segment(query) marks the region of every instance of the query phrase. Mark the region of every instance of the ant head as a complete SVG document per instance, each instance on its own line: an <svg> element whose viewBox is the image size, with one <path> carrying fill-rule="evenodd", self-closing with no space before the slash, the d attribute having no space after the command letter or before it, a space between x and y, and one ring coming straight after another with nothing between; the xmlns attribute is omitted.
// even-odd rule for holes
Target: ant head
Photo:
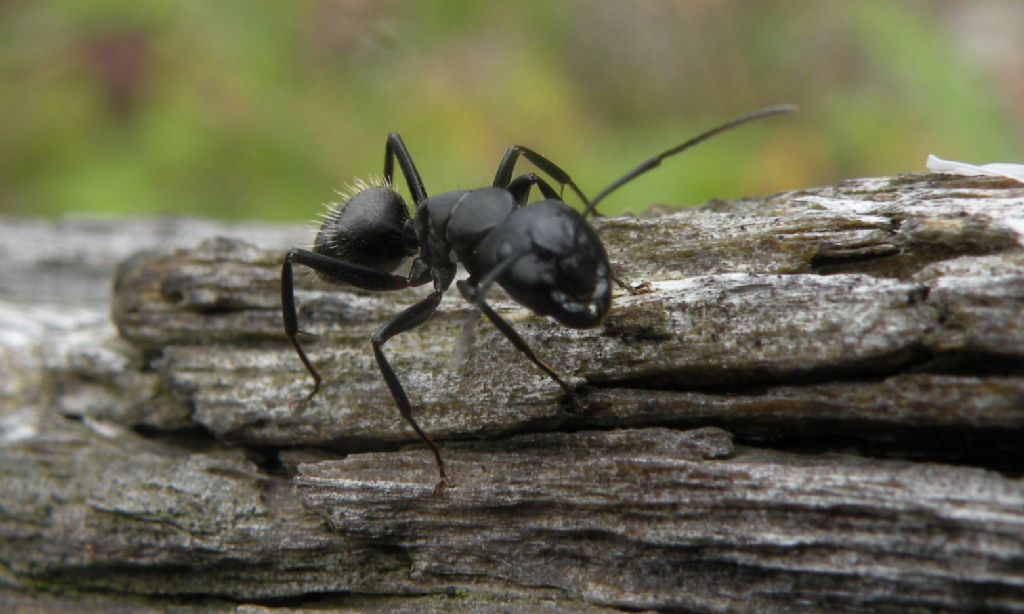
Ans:
<svg viewBox="0 0 1024 614"><path fill-rule="evenodd" d="M405 259L416 252L415 245L410 245L406 228L409 217L408 208L403 198L384 180L372 180L368 182L359 181L342 193L343 202L330 205L314 242L313 251L319 254L386 272L391 272L400 266Z"/></svg>
<svg viewBox="0 0 1024 614"><path fill-rule="evenodd" d="M574 328L591 328L598 325L608 312L611 296L610 278L611 270L604 248L596 233L576 211L561 201L547 200L515 210L503 225L503 232L490 234L481 244L478 254L483 270L500 271L495 280L513 299L540 315L548 315L563 325Z"/></svg>

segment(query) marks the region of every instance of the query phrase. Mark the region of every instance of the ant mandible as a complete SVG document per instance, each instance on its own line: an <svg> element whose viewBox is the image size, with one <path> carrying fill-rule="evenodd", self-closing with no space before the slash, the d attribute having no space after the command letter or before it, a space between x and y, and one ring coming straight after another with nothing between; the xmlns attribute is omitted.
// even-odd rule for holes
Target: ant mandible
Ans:
<svg viewBox="0 0 1024 614"><path fill-rule="evenodd" d="M310 250L292 248L284 259L281 277L282 308L285 332L314 382L313 389L301 402L307 402L321 389L322 379L298 341L299 328L293 289L293 263L311 268L323 281L375 291L390 291L432 283L433 291L379 328L371 337L372 350L386 384L403 418L433 452L440 478L437 490L450 486L439 446L415 421L409 399L382 349L389 338L427 322L453 281L460 263L470 276L455 283L462 297L479 310L514 346L564 390L575 407L577 392L535 353L513 327L490 307L484 298L489 287L497 282L513 299L538 315L549 316L565 326L582 329L597 327L609 311L613 274L603 245L586 218L607 195L675 155L715 135L755 119L793 111L792 105L778 105L745 114L646 160L614 182L589 201L567 173L541 154L520 145L509 146L501 160L491 187L454 191L429 198L408 149L397 132L387 136L382 184L361 186L362 190L329 212ZM513 178L514 168L521 155L562 187L567 186L586 204L582 214L567 205L547 181L530 171ZM392 186L396 159L416 208L412 217L403 198ZM408 276L392 274L409 257L414 257ZM536 186L545 198L528 205L530 190Z"/></svg>

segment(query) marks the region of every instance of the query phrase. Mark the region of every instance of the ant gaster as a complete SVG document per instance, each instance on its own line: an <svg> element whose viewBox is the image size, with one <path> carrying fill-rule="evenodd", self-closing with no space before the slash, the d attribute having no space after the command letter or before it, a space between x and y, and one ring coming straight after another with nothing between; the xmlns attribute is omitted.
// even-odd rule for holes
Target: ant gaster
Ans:
<svg viewBox="0 0 1024 614"><path fill-rule="evenodd" d="M517 144L508 148L500 161L491 187L454 191L429 197L409 152L400 136L394 132L387 137L382 184L360 184L358 193L329 213L315 240L312 251L294 248L285 255L281 277L282 307L285 332L314 382L312 390L301 402L309 401L319 390L323 380L301 347L293 289L293 263L309 267L326 282L348 284L367 290L390 291L432 283L433 291L379 328L371 337L371 348L387 386L404 419L433 452L440 478L438 490L449 484L438 444L416 423L408 397L382 349L391 337L427 322L455 278L458 264L462 264L470 277L455 283L461 295L482 313L522 354L562 387L575 408L575 392L484 299L488 288L495 282L515 300L539 315L550 316L565 326L582 329L599 326L610 307L613 274L602 242L585 219L608 194L660 164L664 159L747 121L794 110L790 105L778 105L740 116L643 162L589 201L565 171L537 152ZM548 182L530 171L513 178L514 167L522 156L564 189L566 185L586 204L582 214L568 206ZM404 199L392 186L396 159L416 208L411 218ZM408 276L392 274L409 257L414 257ZM528 205L530 191L535 185L545 198Z"/></svg>

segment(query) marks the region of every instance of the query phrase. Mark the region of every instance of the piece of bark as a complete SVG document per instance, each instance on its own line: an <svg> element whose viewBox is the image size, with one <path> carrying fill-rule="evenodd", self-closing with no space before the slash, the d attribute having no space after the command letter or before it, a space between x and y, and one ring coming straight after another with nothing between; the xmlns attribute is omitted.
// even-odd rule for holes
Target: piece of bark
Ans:
<svg viewBox="0 0 1024 614"><path fill-rule="evenodd" d="M495 295L497 309L558 370L593 392L584 395L588 414L568 415L562 393L486 323L475 324L475 342L460 347L470 310L453 291L429 323L395 338L385 348L413 401L420 421L438 439L492 437L530 430L647 424L724 424L746 441L797 434L850 436L876 448L902 430L903 449L934 458L964 458L952 443L966 427L982 430L991 443L965 453L1020 462L1024 415L1019 409L1024 359L1024 256L1016 233L1005 221L1021 211L1023 190L998 182L902 178L885 181L873 179L772 197L759 204L742 202L648 219L623 218L598 221L617 269L635 281L648 280L655 291L637 296L617 295L603 327L590 331L565 330ZM324 391L310 403L294 408L312 384L288 344L282 343L278 291L280 254L233 241L211 240L194 250L138 256L120 269L114 317L123 335L140 347L161 347L161 368L171 389L195 405L194 419L219 436L250 445L322 445L362 450L381 441L412 442L416 437L398 417L368 347L371 332L423 294L422 289L376 294L305 284L297 294L301 328L318 336L302 340L325 380ZM197 337L215 344L188 343Z"/></svg>
<svg viewBox="0 0 1024 614"><path fill-rule="evenodd" d="M280 328L280 258L303 234L297 229L181 222L10 222L9 265L1 274L0 331L0 480L0 585L0 604L54 603L39 591L64 591L102 596L158 608L174 597L208 609L290 607L480 611L553 609L678 608L711 611L967 611L1024 608L1024 306L1024 256L1020 234L1024 189L1002 180L914 176L858 181L653 217L596 220L618 272L632 282L651 281L652 293L617 297L602 328L573 332L536 317L494 292L495 306L580 392L585 411L570 414L560 389L536 371L484 321L460 348L469 311L452 291L433 320L385 346L426 430L442 441L455 487L435 497L436 469L426 451L399 417L369 351L369 334L421 294L420 290L375 294L299 281L300 327L320 336L304 341L326 378L324 392L307 405L291 406L311 385ZM105 271L123 257L113 288L114 326L106 318Z"/></svg>
<svg viewBox="0 0 1024 614"><path fill-rule="evenodd" d="M459 484L439 498L431 495L431 470L423 452L357 455L344 460L300 466L299 498L343 535L396 544L409 553L419 574L443 582L497 577L516 585L554 587L575 598L621 607L707 611L866 610L901 609L927 611L982 607L1021 607L1024 588L1024 484L982 470L831 455L811 457L733 446L728 432L712 428L684 431L649 429L521 436L497 443L450 446L446 451L451 472Z"/></svg>

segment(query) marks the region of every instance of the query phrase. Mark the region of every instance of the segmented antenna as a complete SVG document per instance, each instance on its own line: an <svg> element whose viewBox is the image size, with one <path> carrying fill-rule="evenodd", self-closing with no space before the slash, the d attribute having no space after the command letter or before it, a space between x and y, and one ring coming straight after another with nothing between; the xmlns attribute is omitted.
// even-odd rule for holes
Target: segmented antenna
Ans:
<svg viewBox="0 0 1024 614"><path fill-rule="evenodd" d="M714 136L751 121L770 116L788 113L796 110L796 106L789 104L782 104L757 110L740 116L705 132L689 140L645 161L608 186L593 199L586 207L583 213L583 218L594 212L597 204L610 194L627 183L659 165L666 158L673 156Z"/></svg>

